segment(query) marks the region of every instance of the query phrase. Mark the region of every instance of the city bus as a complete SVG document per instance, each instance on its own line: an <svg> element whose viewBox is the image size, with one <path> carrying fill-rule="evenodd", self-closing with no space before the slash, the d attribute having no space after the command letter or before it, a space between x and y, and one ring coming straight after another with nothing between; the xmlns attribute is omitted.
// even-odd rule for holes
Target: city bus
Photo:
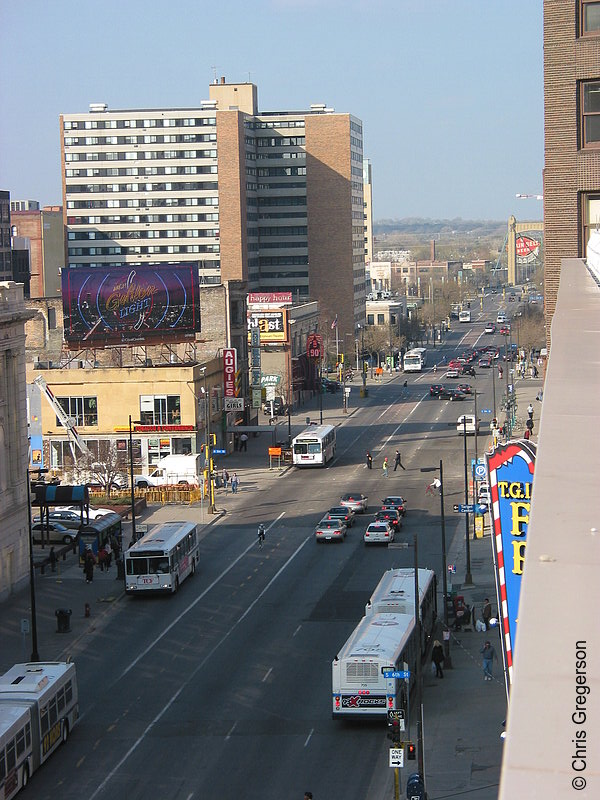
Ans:
<svg viewBox="0 0 600 800"><path fill-rule="evenodd" d="M403 364L404 372L421 372L425 367L427 363L427 349L422 347L418 348L413 348L405 353Z"/></svg>
<svg viewBox="0 0 600 800"><path fill-rule="evenodd" d="M463 310L459 312L459 322L462 323L470 323L471 321L471 311L469 310Z"/></svg>
<svg viewBox="0 0 600 800"><path fill-rule="evenodd" d="M388 710L406 709L410 686L413 682L417 661L421 656L417 639L414 614L375 613L362 619L332 663L332 719L355 718L377 718L386 719ZM409 682L402 678L385 677L385 672L410 670Z"/></svg>
<svg viewBox="0 0 600 800"><path fill-rule="evenodd" d="M124 555L125 588L126 594L137 594L145 592L163 592L176 593L181 583L190 575L194 575L198 564L199 552L197 526L193 523L181 521L172 521L157 525L129 548Z"/></svg>
<svg viewBox="0 0 600 800"><path fill-rule="evenodd" d="M27 784L33 774L68 737L78 718L78 696L75 665L71 663L48 662L17 664L0 678L0 797L8 800Z"/></svg>
<svg viewBox="0 0 600 800"><path fill-rule="evenodd" d="M383 575L365 607L365 616L370 616L376 613L398 613L415 615L415 591L414 568L398 568L387 570ZM421 643L421 652L425 654L428 642L433 633L437 616L437 579L433 570L422 568L418 570L419 590L419 608L422 638Z"/></svg>
<svg viewBox="0 0 600 800"><path fill-rule="evenodd" d="M311 426L294 438L292 442L292 460L294 465L298 467L307 466L324 466L335 456L336 442L336 430L334 426L328 425Z"/></svg>

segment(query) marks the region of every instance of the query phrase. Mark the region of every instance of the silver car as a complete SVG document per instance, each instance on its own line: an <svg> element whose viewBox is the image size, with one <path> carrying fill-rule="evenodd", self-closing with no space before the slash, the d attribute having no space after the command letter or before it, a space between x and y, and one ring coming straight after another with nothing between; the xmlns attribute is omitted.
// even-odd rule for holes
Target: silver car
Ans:
<svg viewBox="0 0 600 800"><path fill-rule="evenodd" d="M343 520L339 519L323 519L317 524L315 531L315 537L317 542L324 541L335 541L333 540L343 541L346 535L347 528Z"/></svg>
<svg viewBox="0 0 600 800"><path fill-rule="evenodd" d="M356 513L363 513L368 508L368 497L358 491L354 493L348 493L343 495L340 500L340 505L350 509Z"/></svg>
<svg viewBox="0 0 600 800"><path fill-rule="evenodd" d="M365 545L379 543L388 543L394 541L394 531L392 527L388 522L381 521L377 521L368 525L364 535L364 539Z"/></svg>

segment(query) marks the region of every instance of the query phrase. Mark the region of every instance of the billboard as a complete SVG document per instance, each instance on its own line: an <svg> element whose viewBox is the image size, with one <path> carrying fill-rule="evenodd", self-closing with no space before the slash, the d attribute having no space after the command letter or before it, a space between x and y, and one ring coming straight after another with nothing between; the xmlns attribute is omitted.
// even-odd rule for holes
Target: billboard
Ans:
<svg viewBox="0 0 600 800"><path fill-rule="evenodd" d="M249 342L251 339L251 333L253 329L258 329L260 336L260 343L282 343L287 342L287 312L282 309L277 310L271 310L255 311L249 312L248 316Z"/></svg>
<svg viewBox="0 0 600 800"><path fill-rule="evenodd" d="M511 441L496 448L492 454L487 456L487 464L491 497L491 511L493 527L492 543L494 548L499 598L499 608L503 634L502 640L508 686L512 681L513 654L515 645L521 584L524 566L535 463L536 445L529 441Z"/></svg>
<svg viewBox="0 0 600 800"><path fill-rule="evenodd" d="M121 344L139 344L183 341L192 338L201 330L198 269L193 265L163 265L165 266L72 268L62 269L62 290L65 338L69 347L100 347Z"/></svg>

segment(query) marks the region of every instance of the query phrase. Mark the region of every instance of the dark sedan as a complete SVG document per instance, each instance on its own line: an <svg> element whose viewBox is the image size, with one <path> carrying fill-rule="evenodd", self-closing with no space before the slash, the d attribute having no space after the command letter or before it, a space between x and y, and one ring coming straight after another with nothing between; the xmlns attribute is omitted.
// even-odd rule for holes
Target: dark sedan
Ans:
<svg viewBox="0 0 600 800"><path fill-rule="evenodd" d="M457 389L451 388L444 388L443 392L440 392L438 396L440 400L444 399L453 401L460 400L464 400L466 396L463 392Z"/></svg>
<svg viewBox="0 0 600 800"><path fill-rule="evenodd" d="M393 527L396 532L399 531L402 525L402 521L400 513L397 509L389 507L381 510L376 513L375 518L375 522L386 521Z"/></svg>
<svg viewBox="0 0 600 800"><path fill-rule="evenodd" d="M444 385L435 384L430 386L429 392L430 396L438 396L440 392L441 391L445 389Z"/></svg>

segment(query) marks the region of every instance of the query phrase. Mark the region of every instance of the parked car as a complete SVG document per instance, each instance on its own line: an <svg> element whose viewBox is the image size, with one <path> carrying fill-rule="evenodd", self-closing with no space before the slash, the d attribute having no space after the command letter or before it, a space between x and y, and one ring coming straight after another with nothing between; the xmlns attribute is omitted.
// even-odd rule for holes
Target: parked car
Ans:
<svg viewBox="0 0 600 800"><path fill-rule="evenodd" d="M273 416L281 416L285 415L286 411L286 407L283 397L276 396L271 400L266 401L263 407L263 411L264 415Z"/></svg>
<svg viewBox="0 0 600 800"><path fill-rule="evenodd" d="M48 529L45 523L38 522L32 526L32 537L34 544L41 543L43 535L44 542L48 541L47 534L49 538L50 543L59 543L70 544L77 539L78 533L57 522L50 523Z"/></svg>
<svg viewBox="0 0 600 800"><path fill-rule="evenodd" d="M347 528L342 519L323 519L317 524L315 531L315 537L317 542L324 541L343 541L346 535Z"/></svg>
<svg viewBox="0 0 600 800"><path fill-rule="evenodd" d="M348 493L343 495L340 501L340 505L349 508L356 513L362 513L367 509L368 503L368 497L361 493L358 492L354 493Z"/></svg>
<svg viewBox="0 0 600 800"><path fill-rule="evenodd" d="M355 519L355 512L346 506L335 506L330 509L324 517L324 519L341 519L349 529L354 523Z"/></svg>
<svg viewBox="0 0 600 800"><path fill-rule="evenodd" d="M401 496L395 495L387 496L382 502L382 510L389 508L393 508L397 510L403 516L406 512L406 500Z"/></svg>
<svg viewBox="0 0 600 800"><path fill-rule="evenodd" d="M89 519L94 520L105 515L114 513L113 509L107 508L89 506ZM68 505L70 506L58 506L53 510L58 511L72 511L79 514L80 510L79 506ZM84 519L86 519L86 514L84 510Z"/></svg>
<svg viewBox="0 0 600 800"><path fill-rule="evenodd" d="M363 538L364 538L365 545L377 543L388 543L394 541L394 531L391 525L387 522L380 521L378 522L374 522L368 525Z"/></svg>
<svg viewBox="0 0 600 800"><path fill-rule="evenodd" d="M62 510L54 510L49 512L48 516L50 523L58 523L68 529L77 530L82 523L82 518L79 510L73 511L64 509ZM40 517L35 517L32 522L35 524L42 522ZM88 521L84 512L83 517L83 522L84 524Z"/></svg>
<svg viewBox="0 0 600 800"><path fill-rule="evenodd" d="M399 531L402 525L402 520L400 512L394 508L385 508L375 513L375 522L385 521L389 523L393 528L395 532Z"/></svg>
<svg viewBox="0 0 600 800"><path fill-rule="evenodd" d="M339 391L341 387L339 382L325 378L322 378L322 386L324 391L330 393L335 393Z"/></svg>

